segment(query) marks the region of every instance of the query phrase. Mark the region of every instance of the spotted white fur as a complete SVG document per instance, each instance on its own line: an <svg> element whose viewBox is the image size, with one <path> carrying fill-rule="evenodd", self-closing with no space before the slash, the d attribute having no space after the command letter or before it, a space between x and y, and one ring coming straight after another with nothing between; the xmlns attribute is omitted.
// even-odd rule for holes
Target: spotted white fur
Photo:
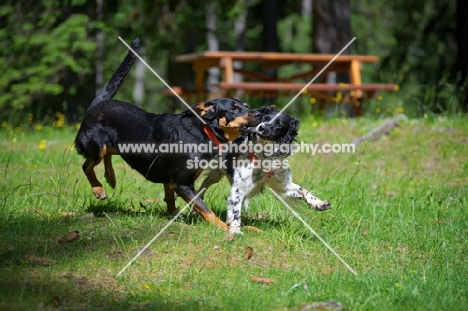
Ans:
<svg viewBox="0 0 468 311"><path fill-rule="evenodd" d="M328 210L331 207L329 203L320 199L307 190L292 182L292 174L289 166L283 165L269 173L265 172L265 168L259 167L251 161L248 165L235 167L231 177L226 171L221 169L211 170L201 185L201 189L206 188L217 182L226 174L231 184L231 189L227 204L227 217L226 222L230 227L230 234L241 234L241 218L242 204L247 210L249 199L257 194L266 186L270 187L279 194L285 197L295 198L304 200L308 204L310 208L320 211ZM261 153L256 153L255 158L261 162L265 160L272 160L272 156L268 157ZM236 160L251 160L251 156L247 154L240 154ZM282 156L275 158L285 163L286 157Z"/></svg>

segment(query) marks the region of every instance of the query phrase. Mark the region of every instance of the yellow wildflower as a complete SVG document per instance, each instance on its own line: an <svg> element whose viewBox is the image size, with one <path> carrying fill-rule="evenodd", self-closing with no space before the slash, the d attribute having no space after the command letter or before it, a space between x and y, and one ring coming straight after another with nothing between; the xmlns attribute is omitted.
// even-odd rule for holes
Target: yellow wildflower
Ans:
<svg viewBox="0 0 468 311"><path fill-rule="evenodd" d="M58 120L54 121L53 124L54 127L63 127L64 125L66 116L60 112L58 112L57 111L56 116Z"/></svg>
<svg viewBox="0 0 468 311"><path fill-rule="evenodd" d="M42 150L46 149L47 145L47 141L45 140L41 140L38 147L41 151Z"/></svg>

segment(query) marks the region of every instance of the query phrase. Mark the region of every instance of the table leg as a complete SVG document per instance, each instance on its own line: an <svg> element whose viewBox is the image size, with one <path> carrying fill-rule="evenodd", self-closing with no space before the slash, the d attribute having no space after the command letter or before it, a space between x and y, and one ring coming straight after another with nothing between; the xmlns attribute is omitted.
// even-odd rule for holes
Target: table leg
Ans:
<svg viewBox="0 0 468 311"><path fill-rule="evenodd" d="M325 110L328 99L324 97L323 96L319 98L318 97L319 103L319 110L321 113L325 113ZM324 71L320 77L321 84L322 83L328 83L328 75L329 71ZM330 94L327 94L327 97L330 98L331 97Z"/></svg>
<svg viewBox="0 0 468 311"><path fill-rule="evenodd" d="M351 84L360 85L362 84L361 75L362 64L360 61L356 60L352 60L350 66L350 72L349 70L350 76ZM354 112L355 116L362 116L362 108L359 99L363 98L363 94L362 90L355 90L354 93L351 98L354 106Z"/></svg>
<svg viewBox="0 0 468 311"><path fill-rule="evenodd" d="M351 84L359 85L362 84L361 75L362 63L356 60L352 60L350 66L350 76ZM356 90L354 95L358 98L361 98L363 95L361 90Z"/></svg>
<svg viewBox="0 0 468 311"><path fill-rule="evenodd" d="M205 66L194 63L193 69L195 72L195 92L194 97L195 102L204 101L204 100L203 96L205 92L205 72L206 68Z"/></svg>
<svg viewBox="0 0 468 311"><path fill-rule="evenodd" d="M233 62L232 58L228 57L225 57L221 59L220 64L221 62L220 67L223 68L223 82L229 83L233 83L234 81L234 73Z"/></svg>
<svg viewBox="0 0 468 311"><path fill-rule="evenodd" d="M223 75L221 83L222 82L233 83L234 81L234 68L233 61L231 57L222 57L219 62L219 66L223 71ZM224 90L217 90L219 91L209 93L209 97L212 98L226 97L229 95L230 91Z"/></svg>

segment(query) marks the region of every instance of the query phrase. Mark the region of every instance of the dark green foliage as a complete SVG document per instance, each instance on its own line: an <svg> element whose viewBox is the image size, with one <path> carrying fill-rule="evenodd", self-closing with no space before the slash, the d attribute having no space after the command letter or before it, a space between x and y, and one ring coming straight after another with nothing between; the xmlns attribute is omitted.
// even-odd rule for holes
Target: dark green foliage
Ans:
<svg viewBox="0 0 468 311"><path fill-rule="evenodd" d="M58 98L62 95L75 96L82 79L92 73L95 44L89 39L88 30L94 25L81 1L73 1L65 6L62 1L11 1L0 6L0 18L2 26L0 33L0 40L2 47L0 54L0 64L2 71L0 78L0 111L10 108L19 109L31 109L31 104L39 102L48 95ZM74 81L69 81L72 76Z"/></svg>
<svg viewBox="0 0 468 311"><path fill-rule="evenodd" d="M0 111L3 120L11 120L11 112L33 113L38 118L55 111L62 111L69 117L79 118L99 87L95 82L97 55L96 35L100 31L104 33L103 78L105 82L126 50L116 37L120 36L128 42L138 35L146 45L146 60L157 72L171 83L192 79L190 67L180 68L168 65L175 55L207 49L206 37L207 29L205 17L207 1L160 0L152 1L141 0L133 2L117 1L105 2L101 17L96 14L96 1L70 0L15 1L9 0L0 4L0 64L2 71L0 78ZM351 53L377 55L381 57L381 64L364 68L364 81L401 84L402 89L398 94L403 106L415 107L415 113L448 111L455 112L463 108L466 101L466 70L462 57L456 57L463 49L463 18L467 13L462 11L462 1L408 0L382 1L356 0L351 2L352 35L357 37L351 48ZM218 0L214 2L217 16L216 30L220 50L234 50L239 45L234 31L236 18L247 8L245 32L243 36L244 49L250 51L262 50L262 0L240 0L234 1ZM312 16L303 16L300 0L289 0L278 2L278 37L280 50L287 52L306 52L311 50ZM147 71L145 79L145 107L156 112L179 110L178 106L167 107L167 101L162 94L165 86ZM133 83L131 75L118 96L125 100L132 100ZM294 112L307 114L310 110L306 100ZM289 72L298 68L286 68Z"/></svg>

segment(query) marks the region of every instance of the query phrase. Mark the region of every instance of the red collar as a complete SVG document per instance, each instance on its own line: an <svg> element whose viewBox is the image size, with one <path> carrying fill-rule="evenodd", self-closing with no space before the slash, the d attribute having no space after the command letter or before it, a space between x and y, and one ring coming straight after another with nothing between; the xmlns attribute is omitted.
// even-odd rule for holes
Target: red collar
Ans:
<svg viewBox="0 0 468 311"><path fill-rule="evenodd" d="M213 142L215 146L219 146L220 142L218 138L217 138L212 130L207 124L203 124L203 128L205 133Z"/></svg>
<svg viewBox="0 0 468 311"><path fill-rule="evenodd" d="M257 160L259 159L253 154L254 153L248 152L248 154L249 156L252 161ZM275 170L271 169L267 172L266 173L266 177L269 178L271 177L274 171ZM263 166L262 169L263 171Z"/></svg>

